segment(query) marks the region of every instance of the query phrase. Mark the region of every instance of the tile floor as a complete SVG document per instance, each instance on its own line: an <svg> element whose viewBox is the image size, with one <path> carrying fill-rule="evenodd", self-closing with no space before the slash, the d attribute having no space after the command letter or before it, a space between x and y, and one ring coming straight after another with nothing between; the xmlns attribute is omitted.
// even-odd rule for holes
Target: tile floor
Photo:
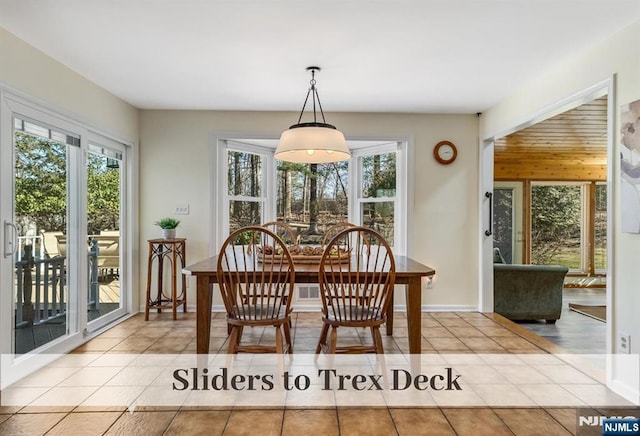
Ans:
<svg viewBox="0 0 640 436"><path fill-rule="evenodd" d="M0 435L194 435L397 435L563 435L576 434L577 426L576 408L455 407L403 408L389 407L342 407L304 408L277 406L265 408L219 407L151 407L136 409L132 414L123 408L55 407L5 407L0 407ZM556 345L497 315L474 313L437 313L423 313L423 353L443 354L458 353L546 353L560 351ZM170 314L154 314L148 323L140 313L105 332L73 352L82 353L193 353L195 349L195 314L181 314L179 320L173 321ZM294 348L296 353L309 353L314 351L320 328L320 319L316 313L295 313L294 318ZM396 313L394 337L383 337L386 353L406 353L408 349L404 313ZM214 314L210 349L212 353L224 352L226 348L226 327L223 314ZM250 333L258 341L272 341L271 329ZM355 332L351 339L356 339L361 333ZM593 413L606 413L603 409Z"/></svg>

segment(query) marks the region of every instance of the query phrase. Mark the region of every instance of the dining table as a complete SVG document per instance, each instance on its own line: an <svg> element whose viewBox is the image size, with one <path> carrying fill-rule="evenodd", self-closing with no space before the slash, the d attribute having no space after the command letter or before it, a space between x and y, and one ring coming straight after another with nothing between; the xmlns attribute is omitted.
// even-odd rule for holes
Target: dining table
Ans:
<svg viewBox="0 0 640 436"><path fill-rule="evenodd" d="M395 260L396 273L395 278L395 285L406 285L406 313L410 354L421 354L421 333L422 279L434 275L436 271L432 268L406 256L396 255ZM218 256L214 255L201 261L187 266L182 270L183 274L196 276L196 348L198 354L208 354L209 350L213 295L214 291L213 285L217 283L217 266ZM295 283L318 283L319 263L301 263L294 264L295 276ZM386 335L393 335L393 304L390 304L387 314L386 325Z"/></svg>

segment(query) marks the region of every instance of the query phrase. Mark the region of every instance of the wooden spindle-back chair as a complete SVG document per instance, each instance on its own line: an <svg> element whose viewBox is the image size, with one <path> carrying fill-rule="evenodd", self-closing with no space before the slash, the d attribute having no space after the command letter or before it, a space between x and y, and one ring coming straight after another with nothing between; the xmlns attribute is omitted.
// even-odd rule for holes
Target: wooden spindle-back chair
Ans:
<svg viewBox="0 0 640 436"><path fill-rule="evenodd" d="M227 313L227 319L230 330L228 353L234 354L240 351L256 353L260 352L293 353L290 329L291 298L295 281L293 260L284 242L272 231L260 226L249 226L234 231L222 245L218 258L217 270L218 282ZM275 346L241 343L243 328L248 327L272 326L276 328Z"/></svg>
<svg viewBox="0 0 640 436"><path fill-rule="evenodd" d="M363 227L351 226L335 235L329 242L324 251L319 267L319 284L322 301L323 325L316 352L324 351L330 353L357 353L368 352L383 353L383 345L379 327L385 322L388 305L392 304L393 288L395 280L395 261L391 248L386 240L375 230ZM373 341L372 345L338 346L338 327L358 327L370 329ZM346 250L350 255L350 262L346 263L341 255Z"/></svg>
<svg viewBox="0 0 640 436"><path fill-rule="evenodd" d="M347 222L341 222L331 226L327 229L323 235L321 244L324 246L336 235L343 230L348 228L355 227L355 224Z"/></svg>

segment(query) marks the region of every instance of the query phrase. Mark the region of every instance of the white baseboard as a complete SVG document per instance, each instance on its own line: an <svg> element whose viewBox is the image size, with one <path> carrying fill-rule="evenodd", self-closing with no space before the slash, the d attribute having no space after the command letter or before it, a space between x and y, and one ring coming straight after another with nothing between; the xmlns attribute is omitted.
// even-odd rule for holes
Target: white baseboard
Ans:
<svg viewBox="0 0 640 436"><path fill-rule="evenodd" d="M423 312L478 312L478 307L475 305L422 305L421 310ZM401 310L405 310L405 306L403 305ZM394 307L399 307L398 305Z"/></svg>
<svg viewBox="0 0 640 436"><path fill-rule="evenodd" d="M624 383L619 380L613 380L611 383L610 388L617 394L636 405L640 405L640 391L636 386L635 388Z"/></svg>
<svg viewBox="0 0 640 436"><path fill-rule="evenodd" d="M422 305L421 310L423 312L478 312L478 307L474 305ZM294 304L293 307L294 311L299 312L313 312L320 311L321 307L321 304L313 305L302 305ZM213 305L212 312L224 312L225 310L224 305ZM401 312L406 312L406 305L394 305L394 311ZM187 305L187 312L196 312L196 306L194 305ZM138 311L143 313L145 309L144 307L140 307ZM181 307L177 309L181 312Z"/></svg>

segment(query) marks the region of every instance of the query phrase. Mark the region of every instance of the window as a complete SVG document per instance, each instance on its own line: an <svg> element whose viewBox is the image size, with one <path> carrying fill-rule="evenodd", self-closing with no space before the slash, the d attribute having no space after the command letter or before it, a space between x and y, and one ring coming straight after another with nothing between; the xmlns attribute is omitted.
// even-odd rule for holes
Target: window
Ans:
<svg viewBox="0 0 640 436"><path fill-rule="evenodd" d="M531 264L558 264L568 266L572 272L591 275L605 274L607 267L607 200L606 184L599 182L536 182L531 184Z"/></svg>
<svg viewBox="0 0 640 436"><path fill-rule="evenodd" d="M594 264L595 272L600 273L605 273L607 269L607 190L606 183L595 183L595 194L594 239Z"/></svg>
<svg viewBox="0 0 640 436"><path fill-rule="evenodd" d="M582 269L583 223L583 184L531 184L531 264L555 264L564 265L574 270Z"/></svg>
<svg viewBox="0 0 640 436"><path fill-rule="evenodd" d="M352 157L349 161L325 164L300 164L278 161L273 158L274 149L262 146L265 141L247 140L222 140L217 155L218 174L214 184L214 196L218 191L223 193L215 203L223 211L223 220L213 220L217 225L216 248L231 231L243 226L253 225L276 220L286 222L292 227L301 244L320 244L325 231L334 224L346 221L374 228L383 234L394 248L395 254L405 254L406 240L406 195L407 189L406 142L379 143L371 146L369 142L352 146Z"/></svg>
<svg viewBox="0 0 640 436"><path fill-rule="evenodd" d="M358 192L358 220L360 224L374 229L380 232L393 248L395 239L395 219L397 187L397 151L390 151L374 154L365 155L358 158L358 168L359 182L356 186L363 187Z"/></svg>
<svg viewBox="0 0 640 436"><path fill-rule="evenodd" d="M323 233L331 226L340 222L349 221L348 212L349 195L348 182L348 161L323 164L300 164L281 161L276 161L277 175L277 190L276 219L289 224L297 234L298 239L301 244L320 244Z"/></svg>
<svg viewBox="0 0 640 436"><path fill-rule="evenodd" d="M265 204L266 200L265 185L264 156L257 153L253 153L230 148L227 153L227 158L225 163L227 167L227 184L226 191L228 199L228 234L242 227L250 225L259 225L264 222Z"/></svg>

